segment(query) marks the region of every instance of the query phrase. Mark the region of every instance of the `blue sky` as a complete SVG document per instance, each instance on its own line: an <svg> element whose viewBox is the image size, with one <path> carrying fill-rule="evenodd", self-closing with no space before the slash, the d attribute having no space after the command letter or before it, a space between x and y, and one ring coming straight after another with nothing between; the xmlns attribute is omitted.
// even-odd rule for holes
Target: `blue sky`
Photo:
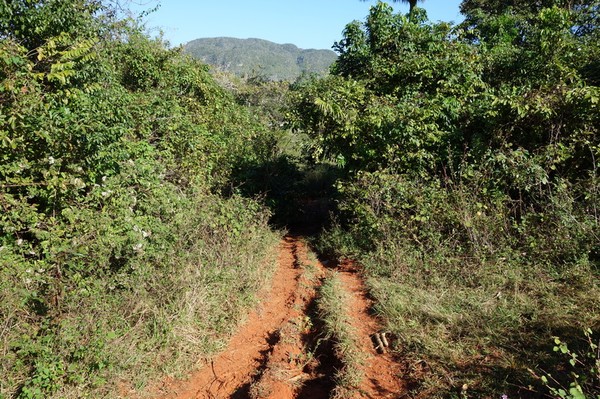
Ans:
<svg viewBox="0 0 600 399"><path fill-rule="evenodd" d="M240 38L260 38L279 43L292 43L301 48L331 48L334 42L341 40L344 26L353 20L363 20L376 1L342 0L196 0L160 0L160 9L144 19L147 26L154 35L159 28L163 31L166 39L173 45L183 44L196 38L226 36ZM426 9L430 20L461 22L459 10L460 0L425 0L420 6ZM133 0L143 4L135 9L149 9L157 4L158 0ZM396 11L407 12L409 6L405 4L393 3Z"/></svg>

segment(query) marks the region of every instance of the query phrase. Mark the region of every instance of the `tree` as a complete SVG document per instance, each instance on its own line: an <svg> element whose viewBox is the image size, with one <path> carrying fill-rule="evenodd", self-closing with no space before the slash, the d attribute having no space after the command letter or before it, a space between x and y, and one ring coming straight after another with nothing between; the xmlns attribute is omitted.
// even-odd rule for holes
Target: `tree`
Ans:
<svg viewBox="0 0 600 399"><path fill-rule="evenodd" d="M417 3L419 0L391 0L395 3L401 2L404 3L408 3L410 7L409 10L409 14L412 14L413 9L415 8ZM425 0L420 0L422 2ZM361 0L364 1L368 1L366 0Z"/></svg>
<svg viewBox="0 0 600 399"><path fill-rule="evenodd" d="M69 35L75 37L86 37L95 36L99 27L97 15L101 12L109 9L100 2L89 0L74 0L70 1L62 0L15 0L11 1L0 1L0 38L16 40L23 46L29 50L34 50L48 41L61 35ZM38 54L34 51L31 55L35 58Z"/></svg>
<svg viewBox="0 0 600 399"><path fill-rule="evenodd" d="M299 103L302 121L316 134L324 152L339 160L351 170L370 170L393 164L397 170L421 172L435 169L439 153L446 151L456 129L453 124L468 103L473 90L481 86L474 62L477 58L471 47L460 42L449 42L450 25L445 23L429 23L419 10L408 16L396 13L388 3L380 2L372 7L364 23L356 21L347 25L342 40L333 46L340 55L331 70L334 77L308 88Z"/></svg>
<svg viewBox="0 0 600 399"><path fill-rule="evenodd" d="M566 9L572 9L591 2L583 0L540 0L536 1L522 0L463 0L460 6L461 12L467 17L471 17L478 12L482 12L487 15L500 15L509 10L516 13L525 14L537 14L541 9L555 6Z"/></svg>
<svg viewBox="0 0 600 399"><path fill-rule="evenodd" d="M416 7L417 1L418 0L392 0L395 2L399 2L408 3L410 7L409 9L409 13L412 13L413 9ZM423 1L425 0L420 0Z"/></svg>

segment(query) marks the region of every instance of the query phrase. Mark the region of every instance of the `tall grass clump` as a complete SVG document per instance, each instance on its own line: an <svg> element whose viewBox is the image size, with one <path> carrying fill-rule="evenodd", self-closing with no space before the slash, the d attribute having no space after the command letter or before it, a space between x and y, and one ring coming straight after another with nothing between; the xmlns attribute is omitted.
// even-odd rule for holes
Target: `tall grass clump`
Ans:
<svg viewBox="0 0 600 399"><path fill-rule="evenodd" d="M339 276L332 271L325 278L319 288L317 304L318 316L323 324L323 338L333 342L334 352L343 366L336 373L334 377L336 386L333 395L336 399L350 397L352 393L361 383L363 376L362 366L365 360L365 354L361 351L357 335L353 327L349 322L349 306L352 300Z"/></svg>

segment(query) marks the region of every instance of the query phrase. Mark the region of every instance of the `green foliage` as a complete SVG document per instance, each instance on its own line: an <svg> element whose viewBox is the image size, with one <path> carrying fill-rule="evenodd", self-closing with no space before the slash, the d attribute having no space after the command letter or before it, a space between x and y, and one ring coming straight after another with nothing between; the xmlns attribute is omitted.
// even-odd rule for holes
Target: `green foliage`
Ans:
<svg viewBox="0 0 600 399"><path fill-rule="evenodd" d="M48 39L64 35L81 38L94 37L102 26L95 17L106 10L100 3L87 0L3 0L0 4L0 37L13 39L34 52L30 55L36 56L36 49L44 45Z"/></svg>
<svg viewBox="0 0 600 399"><path fill-rule="evenodd" d="M557 368L546 355L540 336L559 335L571 338L581 327L598 325L598 288L600 206L597 159L599 155L597 61L597 2L510 2L464 1L468 21L458 27L430 22L419 8L409 17L396 14L384 2L372 7L365 21L349 23L336 49L340 54L330 77L296 86L294 124L316 140L316 155L341 164L347 176L337 184L339 196L337 222L324 234L319 245L323 251L358 258L363 264L379 312L399 338L400 357L415 360L406 367L415 371L415 395L488 397L504 391L510 397L525 397L543 389L526 370L534 363ZM553 374L562 383L566 373L559 366Z"/></svg>
<svg viewBox="0 0 600 399"><path fill-rule="evenodd" d="M0 397L28 398L113 396L122 380L139 390L150 376L160 372L176 373L189 359L214 352L241 317L272 268L264 262L275 241L267 226L269 212L255 201L218 194L238 164L260 157L251 142L267 134L267 128L212 79L207 67L182 54L181 49L167 49L161 39L148 39L130 22L112 20L112 11L93 1L50 0L0 3L0 317Z"/></svg>
<svg viewBox="0 0 600 399"><path fill-rule="evenodd" d="M566 399L575 399L596 398L600 398L600 355L598 343L594 342L592 330L588 328L584 331L587 347L580 353L571 350L567 344L557 337L553 337L555 345L553 351L561 355L568 359L569 367L572 371L570 373L572 381L570 383L568 388L566 388L550 374L547 373L539 377L554 397Z"/></svg>
<svg viewBox="0 0 600 399"><path fill-rule="evenodd" d="M523 148L540 157L541 166L562 172L593 169L597 120L597 87L584 85L586 77L580 74L587 62L577 54L586 55L595 48L586 37L575 34L571 28L580 15L556 8L545 9L522 31L506 32L502 26L511 27L519 17L505 15L489 21L498 24L499 33L479 37L477 45L464 41L461 30L453 30L446 24L429 24L426 20L412 21L401 15L393 15L390 7L381 3L373 8L364 25L357 22L347 25L344 39L336 45L340 56L332 71L339 76L309 84L297 94L297 126L315 134L322 151L343 159L352 169L373 169L390 166L404 172L416 172L420 175L438 174L443 169L455 169L466 154L476 163L490 150ZM567 153L578 156L556 157L565 147Z"/></svg>
<svg viewBox="0 0 600 399"><path fill-rule="evenodd" d="M317 133L323 151L339 157L352 169L374 169L382 165L393 165L403 170L431 170L440 162L434 155L445 152L450 143L460 138L455 122L464 119L465 109L483 85L477 71L481 69L475 62L475 51L462 43L448 40L450 29L447 24L415 24L404 16L392 14L392 8L380 2L372 11L364 26L355 22L347 26L344 39L335 45L341 56L332 69L336 76L314 84L298 93L298 126Z"/></svg>

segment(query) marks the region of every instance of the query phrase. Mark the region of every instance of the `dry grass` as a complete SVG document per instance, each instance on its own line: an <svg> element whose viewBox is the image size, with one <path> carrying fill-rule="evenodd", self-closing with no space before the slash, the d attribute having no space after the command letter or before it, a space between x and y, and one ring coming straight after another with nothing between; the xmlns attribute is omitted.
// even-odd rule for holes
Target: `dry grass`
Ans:
<svg viewBox="0 0 600 399"><path fill-rule="evenodd" d="M334 352L344 366L335 374L336 386L333 397L340 398L349 397L353 390L361 383L363 376L362 365L365 359L365 355L360 349L356 332L349 322L349 311L347 307L351 299L340 278L335 272L329 272L319 290L318 307L319 317L323 323L323 330L326 339L334 340Z"/></svg>
<svg viewBox="0 0 600 399"><path fill-rule="evenodd" d="M428 397L447 397L459 393L464 397L486 397L495 391L499 396L508 392L510 397L541 397L545 389L532 378L527 368L550 369L557 366L551 355L554 335L567 336L572 340L582 336L583 328L600 326L600 285L593 271L583 263L579 268L559 274L546 265L520 264L503 259L480 261L473 259L444 259L444 266L434 256L414 257L410 248L392 243L382 242L378 251L363 259L369 278L367 282L370 291L376 300L376 311L387 321L389 330L399 337L398 350L411 369L416 393L427 393ZM460 267L452 267L453 262L460 263Z"/></svg>
<svg viewBox="0 0 600 399"><path fill-rule="evenodd" d="M47 380L57 385L50 398L61 398L144 397L153 381L158 382L166 375L182 377L191 372L203 360L221 349L230 334L257 302L257 294L268 282L276 265L279 235L269 229L267 212L246 212L239 198L225 200L212 196L196 198L195 209L187 209L185 218L172 222L178 235L171 244L161 240L165 252L151 262L142 259L134 262L128 272L100 279L81 280L81 291L62 294L59 315L44 332L51 340L44 341L44 347L34 342L27 350L49 351L38 353L36 366L41 371L54 372L57 378ZM26 376L12 372L1 378L0 397L13 397ZM6 342L17 340L16 333L35 333L23 327L1 332L2 351L11 355ZM14 364L16 358L2 357L0 371ZM7 299L0 307L0 311L10 305L11 291L7 290L1 294ZM77 368L64 371L62 359L69 359ZM16 318L2 317L3 322L15 326Z"/></svg>

